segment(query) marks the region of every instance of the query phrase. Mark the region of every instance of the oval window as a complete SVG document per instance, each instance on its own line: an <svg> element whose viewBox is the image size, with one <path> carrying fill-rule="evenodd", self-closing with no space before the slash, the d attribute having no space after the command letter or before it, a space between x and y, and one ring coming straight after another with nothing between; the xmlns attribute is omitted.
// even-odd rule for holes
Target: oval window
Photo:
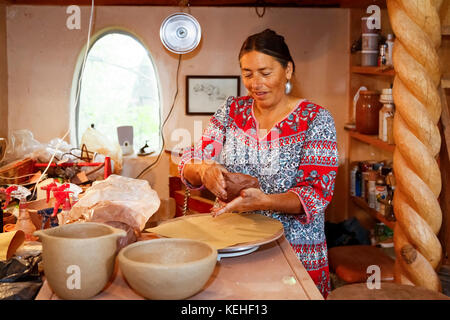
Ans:
<svg viewBox="0 0 450 320"><path fill-rule="evenodd" d="M133 145L135 153L147 143L151 150L159 151L160 145L160 104L158 84L154 65L150 55L146 48L133 36L124 32L114 32L104 33L93 43L87 55L83 78L81 84L79 102L76 108L75 114L77 146L81 142L81 138L86 129L93 124L96 129L114 141L118 142L117 127L122 126L133 126Z"/></svg>

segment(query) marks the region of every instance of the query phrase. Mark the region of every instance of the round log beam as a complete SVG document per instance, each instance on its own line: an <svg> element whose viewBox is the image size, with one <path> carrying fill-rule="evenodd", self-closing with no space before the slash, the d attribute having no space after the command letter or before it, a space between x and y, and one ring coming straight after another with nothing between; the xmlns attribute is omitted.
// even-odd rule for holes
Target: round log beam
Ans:
<svg viewBox="0 0 450 320"><path fill-rule="evenodd" d="M387 0L387 6L390 22L396 37L393 54L393 62L396 73L393 86L393 96L396 109L394 120L394 138L396 146L393 159L395 176L398 183L394 195L394 211L397 221L394 232L394 243L396 255L395 282L405 284L412 284L436 291L441 291L441 284L436 271L442 259L442 248L437 235L442 225L442 213L438 200L441 189L441 176L437 158L440 149L441 141L438 125L441 113L441 102L438 91L442 72L437 50L441 43L440 21L438 13L442 0L423 0L419 1L403 0Z"/></svg>

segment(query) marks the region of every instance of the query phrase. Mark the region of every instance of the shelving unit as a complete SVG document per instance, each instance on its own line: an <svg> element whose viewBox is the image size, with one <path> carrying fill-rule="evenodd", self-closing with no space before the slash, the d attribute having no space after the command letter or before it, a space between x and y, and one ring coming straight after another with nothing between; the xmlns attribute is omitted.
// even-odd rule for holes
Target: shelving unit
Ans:
<svg viewBox="0 0 450 320"><path fill-rule="evenodd" d="M384 223L387 226L393 230L394 230L395 225L395 221L390 221L386 219L383 215L372 208L369 207L365 200L359 197L351 196L351 198L352 202L356 204L359 207L367 212L374 218L379 221Z"/></svg>
<svg viewBox="0 0 450 320"><path fill-rule="evenodd" d="M351 66L351 72L353 73L369 75L387 76L391 77L395 75L395 70L391 67L381 67L361 66Z"/></svg>
<svg viewBox="0 0 450 320"><path fill-rule="evenodd" d="M361 66L361 57L360 52L349 55L349 77L348 81L349 85L349 118L353 116L353 97L361 86L365 86L369 90L373 90L380 91L384 88L389 88L393 82L395 74L395 70L391 67ZM379 161L392 159L395 146L387 143L381 140L375 135L367 135L356 132L354 129L346 129L348 136L348 153L347 162L349 170L352 162L356 161L371 160ZM382 222L389 227L393 229L395 223L387 220L384 216L375 210L369 207L368 203L363 198L348 196L348 202L349 216L355 216L368 226L373 226L376 221ZM364 9L352 9L350 13L350 43L356 41L361 35L361 17L368 16ZM381 30L384 37L389 33L393 33L389 21L388 13L386 9L381 9ZM346 178L349 179L349 171Z"/></svg>
<svg viewBox="0 0 450 320"><path fill-rule="evenodd" d="M362 134L355 131L349 131L349 134L351 138L358 140L375 147L379 149L387 151L393 153L395 149L395 145L391 144L389 144L379 139L378 138L377 136L369 135Z"/></svg>

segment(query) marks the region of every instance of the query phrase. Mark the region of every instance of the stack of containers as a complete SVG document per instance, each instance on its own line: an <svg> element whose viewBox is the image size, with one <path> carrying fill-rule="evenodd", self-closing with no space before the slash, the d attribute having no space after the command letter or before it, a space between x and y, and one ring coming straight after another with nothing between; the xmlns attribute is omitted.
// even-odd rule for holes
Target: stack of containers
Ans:
<svg viewBox="0 0 450 320"><path fill-rule="evenodd" d="M367 20L372 18L370 17L362 17L361 22L362 20L362 53L361 66L378 66L378 59L379 37L379 29L371 28L370 29L371 23Z"/></svg>

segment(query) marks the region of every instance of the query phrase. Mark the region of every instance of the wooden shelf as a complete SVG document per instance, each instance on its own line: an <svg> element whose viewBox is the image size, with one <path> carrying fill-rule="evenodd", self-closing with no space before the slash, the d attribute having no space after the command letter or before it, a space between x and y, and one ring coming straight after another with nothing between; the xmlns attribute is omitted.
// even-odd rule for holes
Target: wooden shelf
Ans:
<svg viewBox="0 0 450 320"><path fill-rule="evenodd" d="M395 76L395 72L393 68L389 67L389 68L384 67L380 67L360 66L352 66L351 68L351 72L353 73L370 75L389 76Z"/></svg>
<svg viewBox="0 0 450 320"><path fill-rule="evenodd" d="M361 134L355 131L349 131L349 135L353 138L355 139L371 145L382 150L388 151L393 153L395 149L395 145L392 145L385 142L381 140L376 136Z"/></svg>
<svg viewBox="0 0 450 320"><path fill-rule="evenodd" d="M393 221L389 221L381 214L375 210L369 207L366 201L363 199L359 197L351 196L352 201L359 207L369 213L372 217L381 222L393 230L395 226L395 222Z"/></svg>

